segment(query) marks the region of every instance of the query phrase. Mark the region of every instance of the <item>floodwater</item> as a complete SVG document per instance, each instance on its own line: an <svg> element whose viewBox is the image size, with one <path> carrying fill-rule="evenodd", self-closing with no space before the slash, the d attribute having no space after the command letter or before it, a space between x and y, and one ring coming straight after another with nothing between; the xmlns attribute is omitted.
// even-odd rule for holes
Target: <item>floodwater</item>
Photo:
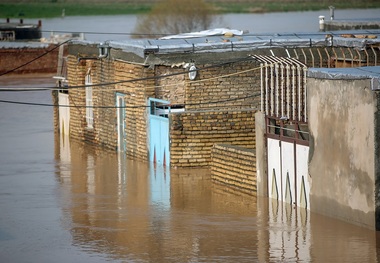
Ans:
<svg viewBox="0 0 380 263"><path fill-rule="evenodd" d="M330 10L327 8L326 10L316 11L297 12L250 14L225 14L219 17L212 26L213 28L224 27L241 30L245 30L253 34L280 33L289 32L293 33L312 32L319 32L319 16L324 15L326 20L330 20ZM134 30L137 19L137 15L118 15L116 16L68 16L61 18L42 19L42 23L43 37L49 38L52 33L62 34L70 32L84 33L85 39L91 41L101 41L130 39L131 34ZM342 10L336 9L334 13L335 19L347 20L362 19L380 19L380 9L350 9ZM37 21L28 19L24 19L25 23L36 23Z"/></svg>
<svg viewBox="0 0 380 263"><path fill-rule="evenodd" d="M114 152L106 152L59 136L53 132L53 108L46 106L19 105L0 102L0 262L187 262L378 262L380 250L376 241L376 232L312 213L306 210L282 205L276 201L244 195L212 182L209 170L189 169L170 169L127 158ZM8 92L0 91L0 100L48 104L52 102L50 91ZM6 87L30 87L55 86L50 75L30 78L1 76L0 89Z"/></svg>

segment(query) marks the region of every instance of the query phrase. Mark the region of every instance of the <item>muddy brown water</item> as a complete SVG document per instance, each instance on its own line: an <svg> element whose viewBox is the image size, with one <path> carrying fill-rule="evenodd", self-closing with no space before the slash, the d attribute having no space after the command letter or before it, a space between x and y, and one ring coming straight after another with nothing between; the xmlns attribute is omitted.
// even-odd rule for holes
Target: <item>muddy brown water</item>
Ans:
<svg viewBox="0 0 380 263"><path fill-rule="evenodd" d="M131 159L113 152L106 152L59 136L53 132L53 108L46 106L29 106L0 102L0 262L377 262L379 253L375 232L300 209L285 206L272 200L247 196L212 182L208 169L170 169ZM28 87L55 86L50 76L28 77L4 77L0 77L0 89L6 87ZM6 100L51 104L50 91L14 92L0 91L0 100Z"/></svg>

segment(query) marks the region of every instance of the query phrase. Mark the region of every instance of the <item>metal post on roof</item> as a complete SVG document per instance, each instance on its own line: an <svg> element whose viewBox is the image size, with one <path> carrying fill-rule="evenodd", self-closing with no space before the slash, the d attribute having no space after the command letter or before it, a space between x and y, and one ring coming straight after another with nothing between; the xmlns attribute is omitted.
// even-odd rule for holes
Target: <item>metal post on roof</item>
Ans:
<svg viewBox="0 0 380 263"><path fill-rule="evenodd" d="M301 119L302 100L301 99L301 70L300 66L297 66L298 82L298 97L297 95L298 99L298 116L297 120L300 121Z"/></svg>
<svg viewBox="0 0 380 263"><path fill-rule="evenodd" d="M306 79L307 73L307 67L304 67L303 83L304 87L303 85L304 95L304 122L307 122L307 91L306 87L307 83L306 84L307 80L307 77Z"/></svg>
<svg viewBox="0 0 380 263"><path fill-rule="evenodd" d="M286 82L287 92L287 115L288 117L291 116L290 111L290 103L291 99L290 86L290 74L291 64L289 64L291 63L287 64L286 69L286 76L287 74L286 78L287 84Z"/></svg>
<svg viewBox="0 0 380 263"><path fill-rule="evenodd" d="M330 20L334 20L334 13L335 7L333 6L329 6L330 12Z"/></svg>
<svg viewBox="0 0 380 263"><path fill-rule="evenodd" d="M268 115L268 94L269 96L268 91L268 64L269 63L265 62L265 83L266 89L265 104L265 114Z"/></svg>
<svg viewBox="0 0 380 263"><path fill-rule="evenodd" d="M319 62L320 66L318 66L322 68L323 66L323 61L321 53L319 48L315 49L317 50L319 57L320 64Z"/></svg>
<svg viewBox="0 0 380 263"><path fill-rule="evenodd" d="M275 89L273 88L274 86L274 78L273 74L274 70L274 65L272 64L274 63L270 64L271 78L271 86L270 84L271 90L271 105L270 114L273 116L275 112L274 109L275 104L274 106Z"/></svg>
<svg viewBox="0 0 380 263"><path fill-rule="evenodd" d="M284 95L285 86L284 83L284 68L285 68L282 62L280 67L281 69L281 116L282 116L286 115L284 113L285 96Z"/></svg>
<svg viewBox="0 0 380 263"><path fill-rule="evenodd" d="M264 85L263 70L263 63L260 63L260 69L261 79L260 83L261 89L261 112L264 112Z"/></svg>
<svg viewBox="0 0 380 263"><path fill-rule="evenodd" d="M289 52L288 49L285 49L285 50L287 54L289 59L291 57Z"/></svg>
<svg viewBox="0 0 380 263"><path fill-rule="evenodd" d="M374 66L377 66L377 56L376 51L375 51L373 46L371 46L371 50L373 51L375 59L374 60Z"/></svg>
<svg viewBox="0 0 380 263"><path fill-rule="evenodd" d="M366 63L368 67L369 65L369 56L367 50L368 49L364 49L364 51L366 55ZM358 52L359 54L359 51Z"/></svg>
<svg viewBox="0 0 380 263"><path fill-rule="evenodd" d="M280 108L279 105L280 90L279 83L279 64L277 63L275 63L275 80L276 84L275 85L276 101L276 115L278 118L280 114L279 113Z"/></svg>
<svg viewBox="0 0 380 263"><path fill-rule="evenodd" d="M312 59L312 67L314 67L315 60L314 55L311 49L309 49Z"/></svg>
<svg viewBox="0 0 380 263"><path fill-rule="evenodd" d="M346 63L346 56L344 50L343 51L342 47L340 47L341 53L342 51L343 61L344 66Z"/></svg>
<svg viewBox="0 0 380 263"><path fill-rule="evenodd" d="M301 48L301 50L305 60L304 59L306 65L307 63L307 57L303 48Z"/></svg>
<svg viewBox="0 0 380 263"><path fill-rule="evenodd" d="M352 53L351 48L348 48L348 50L351 56L351 67L354 67L354 57Z"/></svg>
<svg viewBox="0 0 380 263"><path fill-rule="evenodd" d="M293 64L292 67L292 77L293 75L292 82L292 119L295 120L296 120L296 111L295 113L296 105L296 99L295 94L296 96L296 90L295 69L296 68Z"/></svg>

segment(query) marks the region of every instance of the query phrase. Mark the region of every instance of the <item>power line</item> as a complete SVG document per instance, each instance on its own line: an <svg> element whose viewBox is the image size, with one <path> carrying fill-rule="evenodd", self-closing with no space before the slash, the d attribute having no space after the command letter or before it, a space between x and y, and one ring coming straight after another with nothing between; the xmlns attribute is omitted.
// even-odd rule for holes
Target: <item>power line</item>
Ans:
<svg viewBox="0 0 380 263"><path fill-rule="evenodd" d="M0 77L2 76L13 72L20 68L21 68L27 65L32 63L37 60L53 51L62 45L66 44L67 43L72 40L68 40L63 42L51 49L42 54L31 60L12 69L2 73L0 73Z"/></svg>
<svg viewBox="0 0 380 263"><path fill-rule="evenodd" d="M0 102L4 103L22 105L34 106L53 107L75 108L98 108L102 109L117 108L148 108L152 107L150 105L146 105L114 106L98 106L76 105L59 105L43 103L22 102L22 101L0 100ZM195 103L181 104L172 104L166 105L170 107L185 106L196 106L210 104L216 104L229 102L233 101L244 100L250 98L257 97L255 96L260 96L260 93L256 93L243 97L231 98L229 99L212 101Z"/></svg>
<svg viewBox="0 0 380 263"><path fill-rule="evenodd" d="M60 90L65 89L69 90L72 89L76 89L90 87L97 87L114 85L118 84L136 82L150 80L160 79L179 75L188 74L189 71L183 71L185 72L180 72L162 75L149 77L138 78L118 81L110 82L106 82L93 84L81 85L75 85L71 86L63 87L60 88L55 86L53 87L46 87L40 89L42 90L55 90L59 89ZM221 67L226 65L229 64L237 63L245 61L253 61L253 60L250 56L246 56L248 57L241 58L231 61L229 61L208 66L196 69L196 71L200 71L208 69L213 68ZM3 91L36 91L37 88L32 88L28 89L26 88L18 90L11 90L9 87L8 89L4 88L0 88L0 92ZM207 79L203 80L201 81L206 81ZM192 81L195 82L197 81Z"/></svg>

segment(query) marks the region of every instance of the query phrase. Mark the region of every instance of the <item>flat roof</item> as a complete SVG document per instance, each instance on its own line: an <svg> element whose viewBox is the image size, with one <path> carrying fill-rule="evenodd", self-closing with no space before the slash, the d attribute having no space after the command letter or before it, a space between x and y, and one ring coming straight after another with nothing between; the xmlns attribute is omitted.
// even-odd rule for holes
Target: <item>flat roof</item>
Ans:
<svg viewBox="0 0 380 263"><path fill-rule="evenodd" d="M112 48L120 49L126 52L130 52L142 57L149 53L159 54L180 53L188 52L191 53L214 52L239 51L247 51L262 48L269 48L282 47L286 48L307 47L327 47L331 46L338 47L352 47L361 49L366 47L369 44L373 44L380 43L380 29L372 29L370 30L355 30L333 31L309 33L289 33L267 34L243 34L239 35L233 34L214 35L197 37L187 37L181 38L179 37L167 39L132 39L121 41L106 41L105 44ZM71 43L82 45L93 44L97 44L96 42L82 41L74 41Z"/></svg>
<svg viewBox="0 0 380 263"><path fill-rule="evenodd" d="M367 79L371 79L371 90L380 90L380 66L370 66L368 67L346 68L309 68L307 72L307 77L315 78L319 79L342 80L350 80Z"/></svg>
<svg viewBox="0 0 380 263"><path fill-rule="evenodd" d="M49 47L50 44L48 43L32 41L0 41L0 49L14 49L33 48L45 48Z"/></svg>

